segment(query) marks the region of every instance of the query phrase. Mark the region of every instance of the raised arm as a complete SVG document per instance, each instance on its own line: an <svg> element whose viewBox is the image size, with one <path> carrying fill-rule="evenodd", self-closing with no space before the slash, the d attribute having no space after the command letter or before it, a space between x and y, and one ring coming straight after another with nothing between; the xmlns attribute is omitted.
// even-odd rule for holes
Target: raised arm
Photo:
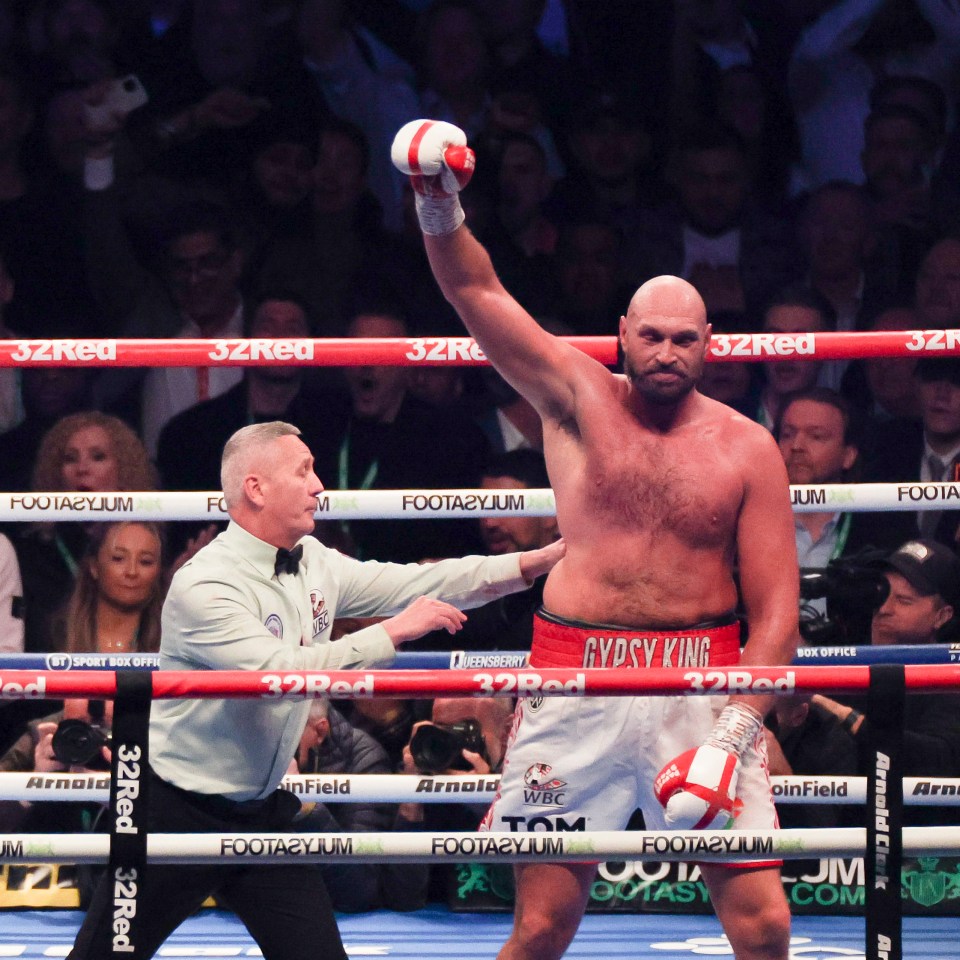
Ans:
<svg viewBox="0 0 960 960"><path fill-rule="evenodd" d="M562 420L572 410L578 369L594 362L573 347L546 332L501 285L486 251L467 228L457 194L469 181L473 167L473 156L460 129L447 123L422 120L407 124L397 133L391 153L397 168L410 175L416 195L418 213L432 270L441 290L499 373L544 416Z"/></svg>

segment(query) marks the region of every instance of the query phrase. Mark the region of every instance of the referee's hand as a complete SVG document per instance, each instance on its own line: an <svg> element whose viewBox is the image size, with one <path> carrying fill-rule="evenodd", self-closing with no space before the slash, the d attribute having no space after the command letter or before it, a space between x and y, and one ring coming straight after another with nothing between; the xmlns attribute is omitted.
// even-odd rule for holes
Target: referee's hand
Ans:
<svg viewBox="0 0 960 960"><path fill-rule="evenodd" d="M438 599L421 596L399 614L386 620L382 623L395 647L404 642L416 639L436 629L445 629L448 633L453 634L460 630L467 617L463 612L450 604Z"/></svg>

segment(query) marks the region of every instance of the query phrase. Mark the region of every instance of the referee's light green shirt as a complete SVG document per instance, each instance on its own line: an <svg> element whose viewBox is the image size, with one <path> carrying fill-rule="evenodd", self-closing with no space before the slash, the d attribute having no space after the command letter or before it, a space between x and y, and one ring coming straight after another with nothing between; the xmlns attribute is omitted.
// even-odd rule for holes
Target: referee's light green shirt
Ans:
<svg viewBox="0 0 960 960"><path fill-rule="evenodd" d="M422 594L440 598L460 608L471 608L526 587L519 568L519 554L444 560L424 565L357 561L325 546L313 537L302 538L303 556L298 574L274 575L275 549L234 523L200 551L175 574L162 612L161 670L247 670L267 672L385 667L395 659L395 649L381 624L329 641L334 617L393 616ZM242 801L263 798L277 788L298 746L310 706L310 700L183 699L154 701L150 726L150 763L160 777L183 789Z"/></svg>

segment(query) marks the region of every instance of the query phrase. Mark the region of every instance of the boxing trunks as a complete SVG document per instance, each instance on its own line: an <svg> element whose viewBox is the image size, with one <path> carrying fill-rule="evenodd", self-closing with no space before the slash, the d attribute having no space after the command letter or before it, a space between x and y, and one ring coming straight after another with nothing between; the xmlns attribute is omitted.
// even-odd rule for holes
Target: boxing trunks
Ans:
<svg viewBox="0 0 960 960"><path fill-rule="evenodd" d="M483 823L483 829L503 831L623 830L635 808L641 808L647 830L668 830L653 788L655 777L669 761L706 741L727 698L718 696L677 696L659 697L550 697L521 699L516 710L499 789ZM582 624L558 618L541 610L535 617L530 662L533 667L590 667L635 669L727 667L739 661L739 625L735 619L677 629L633 630L619 626ZM762 735L743 753L737 792L741 804L734 828L745 830L769 830L778 826L769 779L765 742ZM760 865L737 863L739 867Z"/></svg>

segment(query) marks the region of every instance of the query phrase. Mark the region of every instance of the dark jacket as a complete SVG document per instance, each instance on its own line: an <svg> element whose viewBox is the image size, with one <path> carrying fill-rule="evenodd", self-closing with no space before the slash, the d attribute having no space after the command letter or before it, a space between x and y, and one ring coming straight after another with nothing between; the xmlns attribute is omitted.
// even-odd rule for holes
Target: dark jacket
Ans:
<svg viewBox="0 0 960 960"><path fill-rule="evenodd" d="M303 773L334 774L380 774L393 772L385 751L370 735L352 726L334 707L329 707L330 733L318 749L311 750ZM392 830L396 811L396 805L362 802L358 803L317 804L306 808L308 812L297 824L300 830L314 832L383 832ZM323 864L321 869L334 909L346 912L359 912L377 909L380 905L380 876L382 865L365 859L352 864Z"/></svg>
<svg viewBox="0 0 960 960"><path fill-rule="evenodd" d="M863 482L904 483L918 483L920 478L920 467L924 449L924 432L921 424L914 421L891 421L885 431L885 443L873 452L872 459L864 464ZM928 536L956 550L957 546L956 534L960 525L960 509L939 510L935 530ZM903 540L915 538L920 535L916 512L909 509L905 512L891 515L898 523L905 522L909 533ZM960 463L952 469L948 469L946 480L953 480L954 470L960 468Z"/></svg>

